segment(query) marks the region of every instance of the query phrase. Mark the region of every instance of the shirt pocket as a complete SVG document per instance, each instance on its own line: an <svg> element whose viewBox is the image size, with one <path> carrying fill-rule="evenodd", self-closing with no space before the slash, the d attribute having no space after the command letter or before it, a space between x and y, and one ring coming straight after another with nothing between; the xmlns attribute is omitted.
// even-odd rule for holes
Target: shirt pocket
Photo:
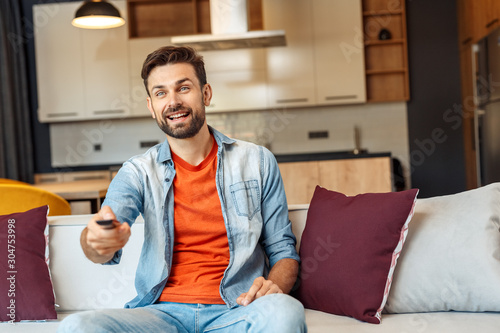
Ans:
<svg viewBox="0 0 500 333"><path fill-rule="evenodd" d="M230 190L234 205L238 216L248 217L248 219L252 219L255 214L260 210L260 205L261 195L259 186L257 180L249 180L240 182L230 185Z"/></svg>

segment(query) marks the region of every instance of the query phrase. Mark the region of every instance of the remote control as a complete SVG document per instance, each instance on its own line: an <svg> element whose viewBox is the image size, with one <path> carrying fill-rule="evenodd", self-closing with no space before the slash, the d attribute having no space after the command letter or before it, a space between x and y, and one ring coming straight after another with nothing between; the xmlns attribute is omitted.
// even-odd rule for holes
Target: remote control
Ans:
<svg viewBox="0 0 500 333"><path fill-rule="evenodd" d="M115 220L109 219L105 220L97 220L96 223L100 225L102 227L106 229L110 229L115 228L115 224L112 222Z"/></svg>

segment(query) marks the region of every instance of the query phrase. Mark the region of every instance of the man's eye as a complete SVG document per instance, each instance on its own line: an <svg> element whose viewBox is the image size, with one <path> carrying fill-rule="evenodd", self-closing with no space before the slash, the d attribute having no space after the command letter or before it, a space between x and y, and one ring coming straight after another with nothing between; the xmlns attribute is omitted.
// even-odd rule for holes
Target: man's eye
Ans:
<svg viewBox="0 0 500 333"><path fill-rule="evenodd" d="M189 89L189 87L185 86L184 86L180 88L180 91L188 91Z"/></svg>
<svg viewBox="0 0 500 333"><path fill-rule="evenodd" d="M166 94L162 91L157 91L159 92L156 92L155 96L157 97L161 97L165 95Z"/></svg>

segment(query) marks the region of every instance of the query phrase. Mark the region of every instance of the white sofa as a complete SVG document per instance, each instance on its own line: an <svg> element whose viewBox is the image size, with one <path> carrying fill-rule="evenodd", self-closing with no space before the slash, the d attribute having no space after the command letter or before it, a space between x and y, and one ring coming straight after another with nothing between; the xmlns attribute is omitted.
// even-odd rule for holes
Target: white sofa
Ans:
<svg viewBox="0 0 500 333"><path fill-rule="evenodd" d="M58 320L37 322L22 322L14 324L0 323L0 332L55 332L60 321L71 312L101 308L122 307L124 303L135 296L134 277L143 238L143 222L140 217L132 228L132 236L125 248L121 264L113 266L96 265L87 260L80 249L79 240L80 233L90 218L90 214L77 216L65 216L49 217L50 233L50 267L57 305ZM306 309L306 319L309 333L330 332L404 332L408 333L479 332L483 333L498 332L500 327L500 313L468 312L438 312L394 314L383 313L381 324L369 324L352 318ZM289 206L290 218L299 243L306 220L308 205ZM417 201L417 213L419 208Z"/></svg>

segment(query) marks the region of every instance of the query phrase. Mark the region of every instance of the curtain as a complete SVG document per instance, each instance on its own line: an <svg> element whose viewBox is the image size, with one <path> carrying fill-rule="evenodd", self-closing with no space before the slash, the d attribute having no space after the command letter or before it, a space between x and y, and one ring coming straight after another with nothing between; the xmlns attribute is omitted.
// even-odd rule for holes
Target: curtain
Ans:
<svg viewBox="0 0 500 333"><path fill-rule="evenodd" d="M29 101L29 91L27 71L27 63L23 30L21 9L19 0L0 0L0 178L8 178L33 183L34 165L33 144L31 128L31 115Z"/></svg>

